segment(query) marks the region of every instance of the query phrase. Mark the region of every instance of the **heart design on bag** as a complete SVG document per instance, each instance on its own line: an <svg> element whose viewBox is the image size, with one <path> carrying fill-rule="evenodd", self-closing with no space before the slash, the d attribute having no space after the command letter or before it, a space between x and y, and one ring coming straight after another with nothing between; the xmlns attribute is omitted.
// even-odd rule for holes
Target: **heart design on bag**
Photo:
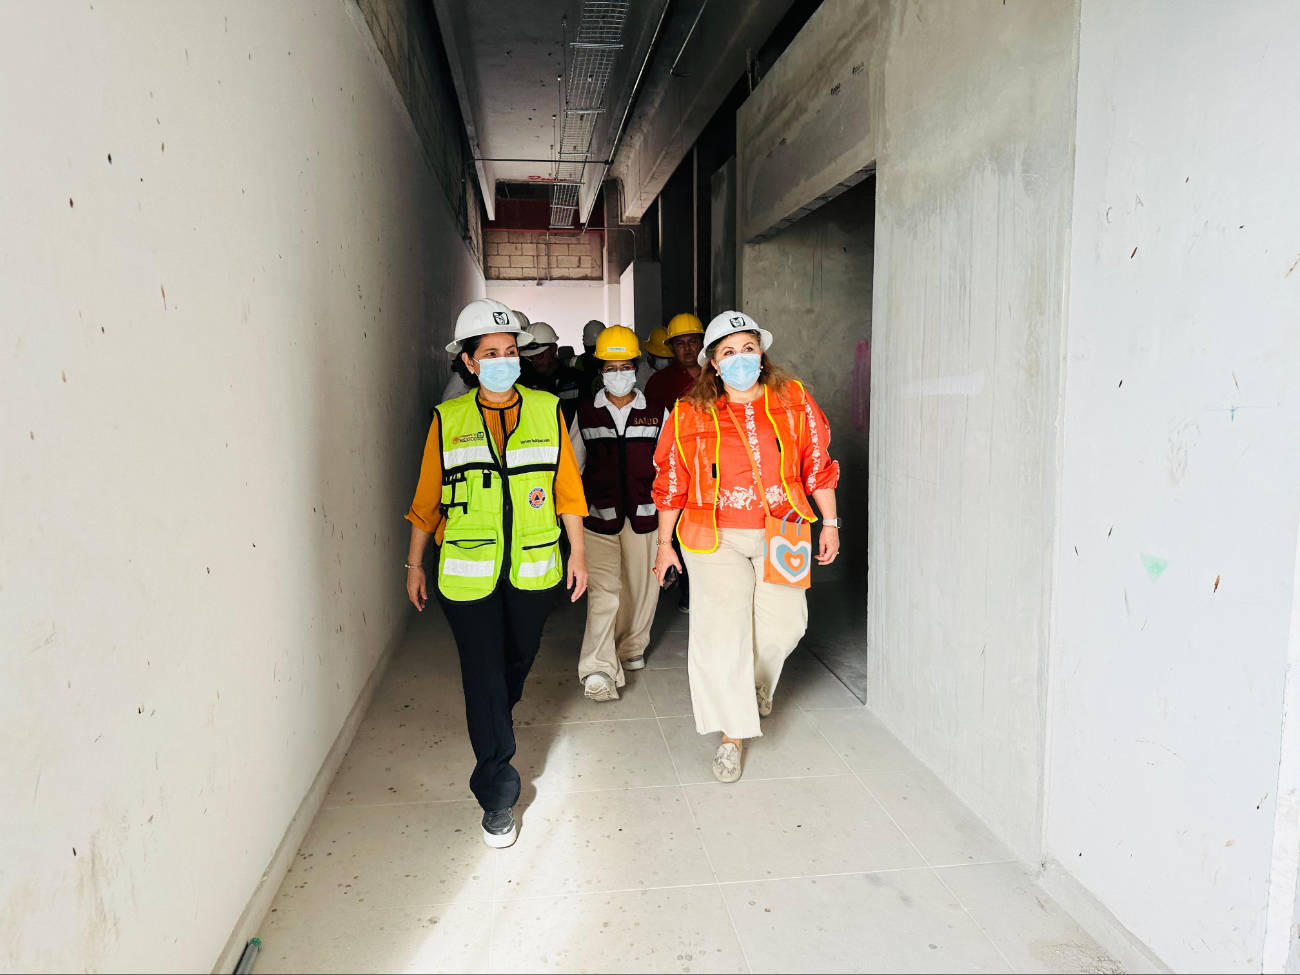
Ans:
<svg viewBox="0 0 1300 975"><path fill-rule="evenodd" d="M776 535L770 538L769 551L769 561L790 583L798 583L808 574L811 558L811 546L809 540L800 540L792 544L788 538L782 535Z"/></svg>

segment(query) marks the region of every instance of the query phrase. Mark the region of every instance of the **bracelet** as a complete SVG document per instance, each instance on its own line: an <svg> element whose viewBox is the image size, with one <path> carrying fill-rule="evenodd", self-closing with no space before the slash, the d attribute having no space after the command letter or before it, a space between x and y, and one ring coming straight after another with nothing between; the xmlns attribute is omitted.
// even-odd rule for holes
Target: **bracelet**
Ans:
<svg viewBox="0 0 1300 975"><path fill-rule="evenodd" d="M418 565L414 565L407 563L403 566L408 570L417 569L423 571L426 569L422 564Z"/></svg>
<svg viewBox="0 0 1300 975"><path fill-rule="evenodd" d="M670 539L666 540L661 539L657 540L657 546L673 545L673 541L670 537Z"/></svg>

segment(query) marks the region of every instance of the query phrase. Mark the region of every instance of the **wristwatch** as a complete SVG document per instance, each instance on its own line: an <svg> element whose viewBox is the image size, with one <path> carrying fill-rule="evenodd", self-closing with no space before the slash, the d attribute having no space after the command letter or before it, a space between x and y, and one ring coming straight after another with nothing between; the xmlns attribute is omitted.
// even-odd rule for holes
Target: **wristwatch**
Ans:
<svg viewBox="0 0 1300 975"><path fill-rule="evenodd" d="M822 523L823 527L830 527L838 529L842 527L842 519L838 517L834 518L823 518Z"/></svg>

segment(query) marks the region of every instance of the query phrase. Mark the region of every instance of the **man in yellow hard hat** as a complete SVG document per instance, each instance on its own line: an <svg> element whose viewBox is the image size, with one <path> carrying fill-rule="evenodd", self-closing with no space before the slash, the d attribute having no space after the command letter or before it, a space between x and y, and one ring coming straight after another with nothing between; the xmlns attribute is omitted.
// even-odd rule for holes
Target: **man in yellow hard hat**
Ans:
<svg viewBox="0 0 1300 975"><path fill-rule="evenodd" d="M672 350L667 344L667 327L661 326L654 329L642 346L642 350L650 369L651 373L659 372L673 361L674 356Z"/></svg>
<svg viewBox="0 0 1300 975"><path fill-rule="evenodd" d="M646 385L646 393L649 398L669 408L692 387L701 370L697 360L703 346L704 327L700 319L692 313L682 313L674 316L666 327L666 341L673 354L674 360L670 365L654 374Z"/></svg>
<svg viewBox="0 0 1300 975"><path fill-rule="evenodd" d="M658 598L658 583L652 572L657 549L658 513L650 493L655 477L654 452L668 412L635 387L640 350L634 331L615 325L601 331L593 353L600 366L601 388L591 400L583 399L569 433L584 483L589 515L583 521L588 580L588 611L578 675L584 684L586 698L600 702L618 699L618 688L625 684L625 671L642 669Z"/></svg>

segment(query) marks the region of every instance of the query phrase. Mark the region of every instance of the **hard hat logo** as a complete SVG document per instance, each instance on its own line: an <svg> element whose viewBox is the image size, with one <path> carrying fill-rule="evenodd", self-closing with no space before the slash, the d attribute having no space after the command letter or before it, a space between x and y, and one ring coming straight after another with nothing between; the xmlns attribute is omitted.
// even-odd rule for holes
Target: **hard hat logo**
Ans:
<svg viewBox="0 0 1300 975"><path fill-rule="evenodd" d="M493 312L492 315L494 322L499 325L505 326L509 324L509 317L507 313L501 312Z"/></svg>
<svg viewBox="0 0 1300 975"><path fill-rule="evenodd" d="M740 329L745 328L745 322L743 318L738 317L734 317L729 320L733 329Z"/></svg>

